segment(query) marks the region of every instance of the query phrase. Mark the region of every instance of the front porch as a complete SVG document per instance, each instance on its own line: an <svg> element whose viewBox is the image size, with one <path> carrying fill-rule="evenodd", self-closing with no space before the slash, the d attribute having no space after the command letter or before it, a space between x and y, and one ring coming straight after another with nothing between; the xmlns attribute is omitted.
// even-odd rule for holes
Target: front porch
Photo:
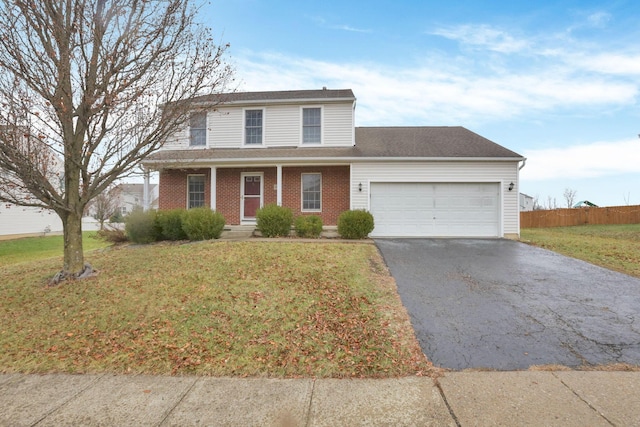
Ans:
<svg viewBox="0 0 640 427"><path fill-rule="evenodd" d="M159 208L168 209L201 206L207 206L223 215L228 225L238 226L255 224L255 213L258 208L268 204L275 204L290 208L295 216L304 215L316 215L321 217L325 226L336 226L339 214L351 208L350 165L293 165L289 166L273 165L272 166L246 167L213 166L208 168L176 169L163 169L160 173Z"/></svg>

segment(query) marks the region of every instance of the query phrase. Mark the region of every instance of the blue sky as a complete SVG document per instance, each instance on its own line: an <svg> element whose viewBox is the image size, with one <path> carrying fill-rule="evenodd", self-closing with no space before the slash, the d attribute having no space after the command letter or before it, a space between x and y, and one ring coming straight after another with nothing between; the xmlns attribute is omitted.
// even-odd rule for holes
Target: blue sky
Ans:
<svg viewBox="0 0 640 427"><path fill-rule="evenodd" d="M357 98L356 126L418 126L461 125L528 158L521 172L521 191L537 198L545 206L554 200L559 207L566 204L562 193L567 188L577 191L576 200L589 200L601 206L640 204L640 2L634 1L416 1L357 1L211 0L200 9L200 20L211 27L218 40L230 43L229 60L236 69L237 89L243 91L330 88L352 88Z"/></svg>

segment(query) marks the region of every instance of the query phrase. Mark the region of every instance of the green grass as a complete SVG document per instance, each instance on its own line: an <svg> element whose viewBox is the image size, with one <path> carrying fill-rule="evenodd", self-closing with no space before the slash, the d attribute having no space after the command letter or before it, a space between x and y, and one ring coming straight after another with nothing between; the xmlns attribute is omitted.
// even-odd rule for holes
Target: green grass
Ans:
<svg viewBox="0 0 640 427"><path fill-rule="evenodd" d="M59 268L59 259L0 266L0 273L5 279L0 286L0 372L126 372L156 374L186 374L232 376L308 377L383 377L426 373L431 367L420 350L396 289L374 245L360 244L269 242L206 242L186 245L166 244L120 247L88 254L87 259L101 273L94 278L66 283L58 287L45 287L48 277Z"/></svg>
<svg viewBox="0 0 640 427"><path fill-rule="evenodd" d="M27 262L55 257L62 257L64 248L62 235L38 237L29 237L11 240L4 240L0 241L0 266L23 262ZM83 232L83 248L85 252L109 246L109 244L101 240L94 238L96 232Z"/></svg>
<svg viewBox="0 0 640 427"><path fill-rule="evenodd" d="M604 267L640 278L640 224L630 224L628 225L590 225L570 227L521 229L521 241L548 249Z"/></svg>

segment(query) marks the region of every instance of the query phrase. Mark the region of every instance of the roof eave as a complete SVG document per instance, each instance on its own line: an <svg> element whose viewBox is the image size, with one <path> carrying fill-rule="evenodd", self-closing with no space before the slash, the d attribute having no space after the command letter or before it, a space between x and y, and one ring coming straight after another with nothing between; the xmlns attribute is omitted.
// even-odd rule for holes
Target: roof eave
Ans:
<svg viewBox="0 0 640 427"><path fill-rule="evenodd" d="M466 162L494 161L501 162L521 162L525 157L268 157L266 158L212 158L187 160L175 159L153 160L144 160L141 164L151 166L164 166L173 164L180 165L186 165L203 166L213 164L236 164L249 163L251 164L300 163L330 162L339 163L380 162L432 162L436 161L443 162L461 161Z"/></svg>
<svg viewBox="0 0 640 427"><path fill-rule="evenodd" d="M322 103L345 102L353 102L357 99L354 97L338 97L334 98L308 98L292 99L254 100L240 100L232 101L216 100L218 101L211 100L194 102L194 105L201 106L207 106L209 105L221 107L226 106L251 105L285 104L301 104Z"/></svg>

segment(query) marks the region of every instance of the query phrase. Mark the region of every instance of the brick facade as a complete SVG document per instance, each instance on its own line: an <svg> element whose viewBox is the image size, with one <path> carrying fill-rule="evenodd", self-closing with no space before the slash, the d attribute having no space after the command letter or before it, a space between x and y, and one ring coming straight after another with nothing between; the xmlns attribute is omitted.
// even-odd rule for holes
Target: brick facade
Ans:
<svg viewBox="0 0 640 427"><path fill-rule="evenodd" d="M324 225L336 225L339 214L350 208L350 173L349 166L324 166L320 167L283 167L282 174L282 185L283 189L282 198L283 205L292 209L294 217L302 214L319 215L322 219ZM216 178L216 210L224 216L228 225L239 225L241 220L241 178L243 172L261 172L263 176L263 204L277 203L277 193L276 188L277 170L275 166L266 168L218 168ZM160 172L159 209L185 208L187 204L187 176L193 174L205 174L205 204L210 207L210 168L202 169L167 169ZM321 212L301 212L301 173L322 173Z"/></svg>
<svg viewBox="0 0 640 427"><path fill-rule="evenodd" d="M179 208L187 208L187 193L188 189L187 179L188 175L205 175L205 205L210 206L210 191L208 190L210 186L210 168L203 168L201 169L165 169L160 172L159 198L158 203L159 209L163 210Z"/></svg>
<svg viewBox="0 0 640 427"><path fill-rule="evenodd" d="M283 168L283 205L292 209L294 216L302 215L317 215L321 217L324 225L337 225L337 220L340 213L350 208L350 175L349 166L325 166L321 167L297 167ZM301 173L321 173L322 180L321 197L321 212L301 212L302 203L301 196L302 198Z"/></svg>

